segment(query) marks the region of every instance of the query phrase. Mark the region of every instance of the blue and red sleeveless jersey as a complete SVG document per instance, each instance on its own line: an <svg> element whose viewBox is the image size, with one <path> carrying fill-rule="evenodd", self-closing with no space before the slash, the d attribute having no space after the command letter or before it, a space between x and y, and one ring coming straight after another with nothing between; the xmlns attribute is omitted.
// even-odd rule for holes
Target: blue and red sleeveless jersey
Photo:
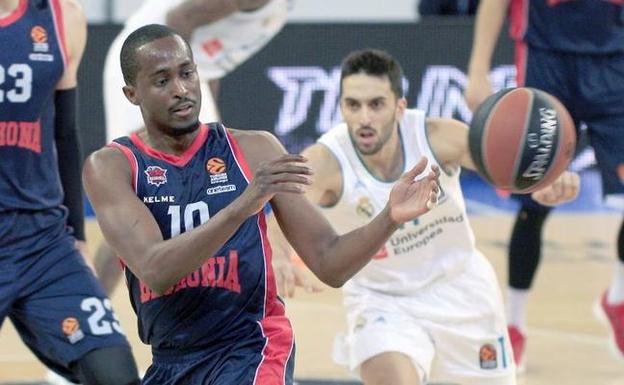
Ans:
<svg viewBox="0 0 624 385"><path fill-rule="evenodd" d="M267 238L264 214L261 212L247 219L215 255L207 259L201 267L181 280L160 297L126 268L126 275L131 301L138 318L140 338L157 350L177 350L182 352L215 345L223 341L239 340L254 334L264 336L263 319L270 318L275 320L292 335L289 323L285 317L284 306L278 298L270 261L271 253ZM138 197L152 213L159 226L164 239L168 239L198 226L208 220L242 194L252 177L245 159L232 135L219 123L200 126L198 135L187 151L178 157L151 149L136 135L117 139L109 145L122 150L130 163L134 177L133 184Z"/></svg>
<svg viewBox="0 0 624 385"><path fill-rule="evenodd" d="M0 133L0 212L19 209L38 210L60 206L63 199L57 164L54 137L54 94L56 86L64 71L66 59L64 48L63 26L60 9L59 0L20 0L17 9L11 14L0 20Z"/></svg>
<svg viewBox="0 0 624 385"><path fill-rule="evenodd" d="M624 51L624 0L511 0L510 7L510 34L515 41L527 43L530 47L565 52L587 54L606 54Z"/></svg>

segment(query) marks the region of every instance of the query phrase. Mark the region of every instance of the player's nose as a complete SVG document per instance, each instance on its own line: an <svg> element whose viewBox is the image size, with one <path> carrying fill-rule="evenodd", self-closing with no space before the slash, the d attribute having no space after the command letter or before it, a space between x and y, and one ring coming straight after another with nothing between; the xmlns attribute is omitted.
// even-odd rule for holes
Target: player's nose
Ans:
<svg viewBox="0 0 624 385"><path fill-rule="evenodd" d="M183 80L179 78L175 78L172 82L172 91L175 97L176 96L183 96L187 95L189 90L188 86Z"/></svg>

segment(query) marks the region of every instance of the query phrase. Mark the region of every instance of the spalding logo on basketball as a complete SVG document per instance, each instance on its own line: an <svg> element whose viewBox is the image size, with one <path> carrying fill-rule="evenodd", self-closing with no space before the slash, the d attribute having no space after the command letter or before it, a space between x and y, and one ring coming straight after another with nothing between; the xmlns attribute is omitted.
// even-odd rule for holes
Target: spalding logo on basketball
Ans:
<svg viewBox="0 0 624 385"><path fill-rule="evenodd" d="M566 168L574 155L576 143L576 131L573 121L565 107L552 95L536 89L520 87L502 90L487 98L476 111L471 122L469 134L469 146L472 159L482 177L498 188L520 193L528 193L542 188L553 182Z"/></svg>

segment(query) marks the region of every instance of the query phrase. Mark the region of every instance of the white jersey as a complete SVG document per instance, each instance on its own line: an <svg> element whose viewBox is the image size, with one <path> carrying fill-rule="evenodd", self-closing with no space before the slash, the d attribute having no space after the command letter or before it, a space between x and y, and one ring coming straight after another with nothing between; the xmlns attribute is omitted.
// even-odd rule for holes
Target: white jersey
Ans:
<svg viewBox="0 0 624 385"><path fill-rule="evenodd" d="M282 28L286 24L288 9L288 0L272 0L263 7L251 12L237 12L213 23L198 27L194 32L190 43L201 82L202 104L200 114L200 122L210 122L219 120L219 115L211 93L207 85L208 80L221 78L232 71L269 42ZM107 137L108 141L126 135L141 128L143 124L139 109L126 100L122 93L122 87L125 85L120 68L120 53L124 40L135 30L147 24L165 24L168 11L187 0L145 0L137 11L128 18L123 29L113 41L107 54L104 70L104 95Z"/></svg>
<svg viewBox="0 0 624 385"><path fill-rule="evenodd" d="M273 0L255 11L247 12L236 12L222 19L195 29L190 42L200 74L204 79L215 79L223 77L234 69L267 44L283 27L287 21L288 11L288 0ZM166 24L166 16L168 12L186 0L145 0L137 11L128 18L121 33L116 37L114 44L119 46L115 51L119 55L123 42L130 33L142 26L150 24Z"/></svg>
<svg viewBox="0 0 624 385"><path fill-rule="evenodd" d="M438 206L426 214L401 226L390 238L372 261L345 285L345 294L360 294L364 290L402 296L412 295L424 287L444 277L462 272L472 256L477 253L473 234L469 224L459 181L459 169L450 174L443 170L440 177L441 193ZM319 142L328 147L339 163L342 171L343 190L337 204L323 210L338 233L345 233L367 223L385 207L394 182L386 183L375 178L361 161L350 138L347 126L343 122L319 138ZM428 143L424 112L417 110L407 110L399 128L400 136L405 156L405 172L413 167L423 155L427 157L430 165L437 162Z"/></svg>

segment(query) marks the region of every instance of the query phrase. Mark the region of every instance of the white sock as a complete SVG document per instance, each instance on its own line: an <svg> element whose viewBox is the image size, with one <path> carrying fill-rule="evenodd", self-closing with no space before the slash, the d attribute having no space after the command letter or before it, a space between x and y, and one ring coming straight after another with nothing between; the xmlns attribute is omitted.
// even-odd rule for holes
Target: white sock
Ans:
<svg viewBox="0 0 624 385"><path fill-rule="evenodd" d="M624 302L624 263L618 260L615 267L614 272L614 276L613 281L607 292L607 302L612 305L617 304Z"/></svg>
<svg viewBox="0 0 624 385"><path fill-rule="evenodd" d="M526 289L516 289L508 286L507 291L507 321L510 326L514 326L524 333L526 329L526 306L530 290Z"/></svg>

